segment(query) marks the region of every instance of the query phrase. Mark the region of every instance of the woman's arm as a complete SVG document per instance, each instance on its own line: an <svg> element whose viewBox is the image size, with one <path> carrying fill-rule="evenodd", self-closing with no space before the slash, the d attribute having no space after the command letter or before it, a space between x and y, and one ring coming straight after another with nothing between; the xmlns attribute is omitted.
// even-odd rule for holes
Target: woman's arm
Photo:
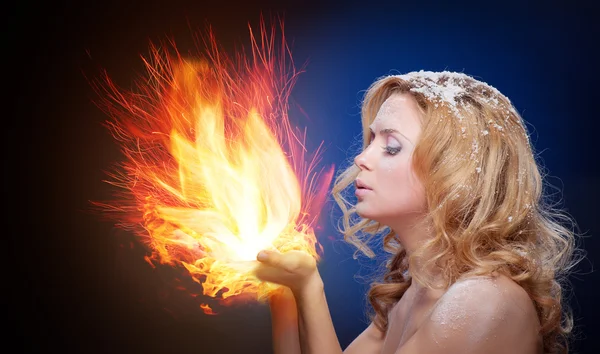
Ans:
<svg viewBox="0 0 600 354"><path fill-rule="evenodd" d="M307 287L304 294L298 294L299 323L300 343L302 349L302 353L341 353L342 351L334 329L324 290L323 284L319 276L312 287ZM380 353L382 348L385 337L383 333L372 323L342 352L345 354L363 354Z"/></svg>
<svg viewBox="0 0 600 354"><path fill-rule="evenodd" d="M342 350L335 331L326 299L323 282L318 272L315 272L304 288L294 294L297 302L299 317L299 330L300 344L303 354L341 354Z"/></svg>
<svg viewBox="0 0 600 354"><path fill-rule="evenodd" d="M269 300L272 324L272 341L274 354L301 354L300 348L298 322L298 314L296 302L290 289L286 287L282 287L282 292L272 295Z"/></svg>

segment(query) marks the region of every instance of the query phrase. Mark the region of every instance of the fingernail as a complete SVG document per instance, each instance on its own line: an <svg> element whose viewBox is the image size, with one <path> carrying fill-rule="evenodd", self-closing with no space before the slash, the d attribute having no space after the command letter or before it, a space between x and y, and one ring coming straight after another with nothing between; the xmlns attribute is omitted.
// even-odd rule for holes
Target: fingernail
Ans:
<svg viewBox="0 0 600 354"><path fill-rule="evenodd" d="M257 256L257 258L259 261L263 261L267 259L268 256L266 252L262 251L260 251Z"/></svg>

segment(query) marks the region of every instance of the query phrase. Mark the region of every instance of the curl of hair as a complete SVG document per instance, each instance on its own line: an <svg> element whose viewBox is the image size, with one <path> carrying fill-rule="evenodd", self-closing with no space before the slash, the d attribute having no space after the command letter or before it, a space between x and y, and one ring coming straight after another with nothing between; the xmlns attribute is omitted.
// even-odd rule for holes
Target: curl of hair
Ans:
<svg viewBox="0 0 600 354"><path fill-rule="evenodd" d="M414 97L422 114L422 132L413 152L413 169L425 188L428 211L421 221L432 229L432 237L408 257L391 229L383 238L384 250L392 254L382 280L371 284L368 299L374 311L371 319L380 330L387 331L389 309L401 298L413 279L428 287L440 287L424 269L438 269L442 275L444 289L463 277L500 273L509 277L527 291L536 308L541 327L545 353L567 352L569 335L572 328L572 317L563 295L568 273L577 262L576 256L575 232L566 225L574 225L570 218L551 203L546 194L544 179L530 143L523 119L504 95L487 85L463 74L455 83L464 88L464 92L457 96L455 105L437 102L421 92L413 81L400 76L386 76L374 81L365 94L362 106L363 149L369 145L369 127L383 102L394 93L407 93ZM369 241L384 229L384 225L358 216L353 204L345 196L346 191L353 183L359 171L357 166L351 165L336 177L332 193L343 214L339 228L346 240L367 256L373 257L374 253L368 246ZM437 85L456 78L441 75Z"/></svg>

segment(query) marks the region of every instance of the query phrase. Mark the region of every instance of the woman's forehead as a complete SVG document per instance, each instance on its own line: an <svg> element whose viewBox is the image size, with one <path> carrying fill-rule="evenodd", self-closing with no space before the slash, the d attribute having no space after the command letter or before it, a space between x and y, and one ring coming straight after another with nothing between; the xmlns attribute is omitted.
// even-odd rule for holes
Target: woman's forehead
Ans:
<svg viewBox="0 0 600 354"><path fill-rule="evenodd" d="M390 127L401 129L400 128L416 124L419 124L418 115L419 113L416 106L416 103L410 94L406 94L394 93L384 101L379 110L370 127L374 132L378 129L388 128L388 125L394 125Z"/></svg>

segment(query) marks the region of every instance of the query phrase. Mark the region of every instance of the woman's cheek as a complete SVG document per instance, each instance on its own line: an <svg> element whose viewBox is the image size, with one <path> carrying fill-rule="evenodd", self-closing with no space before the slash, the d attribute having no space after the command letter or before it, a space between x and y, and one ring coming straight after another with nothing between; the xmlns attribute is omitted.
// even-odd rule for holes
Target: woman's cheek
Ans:
<svg viewBox="0 0 600 354"><path fill-rule="evenodd" d="M395 172L398 168L399 163L399 159L395 159L390 157L385 157L380 160L380 163L381 171L388 175L394 174Z"/></svg>
<svg viewBox="0 0 600 354"><path fill-rule="evenodd" d="M388 177L394 178L396 181L400 180L404 180L406 177L404 171L408 171L409 168L408 163L404 157L405 156L388 156L381 159L380 162L380 170Z"/></svg>

